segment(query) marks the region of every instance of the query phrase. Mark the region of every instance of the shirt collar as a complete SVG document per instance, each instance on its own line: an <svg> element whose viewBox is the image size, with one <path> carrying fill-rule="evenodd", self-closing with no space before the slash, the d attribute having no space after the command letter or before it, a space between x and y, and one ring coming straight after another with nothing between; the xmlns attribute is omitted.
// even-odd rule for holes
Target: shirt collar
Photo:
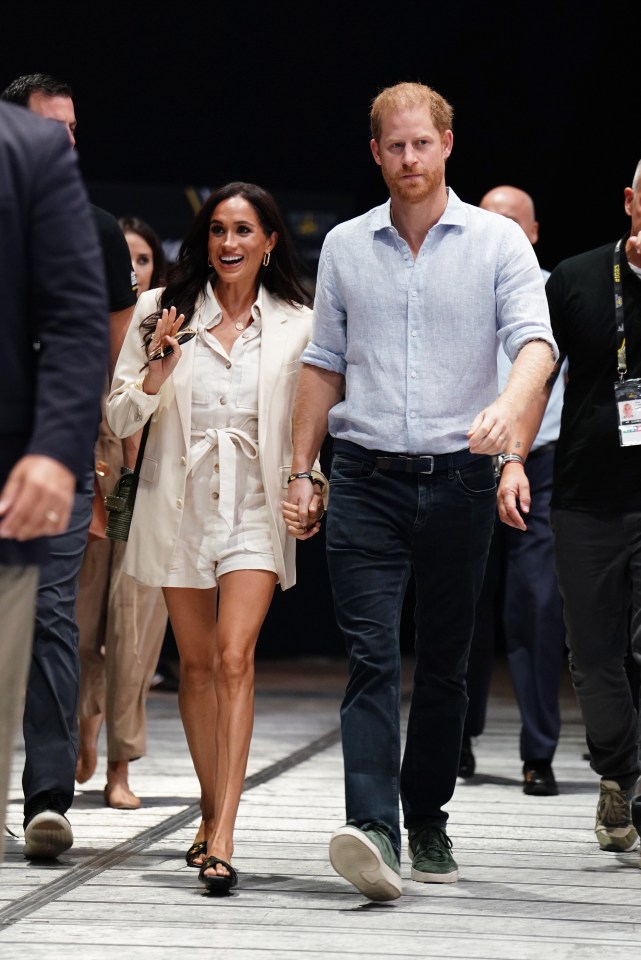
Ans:
<svg viewBox="0 0 641 960"><path fill-rule="evenodd" d="M208 281L204 293L204 308L201 312L201 318L200 325L205 328L209 328L218 324L222 318L222 310L216 297L214 289ZM256 298L251 308L251 312L253 319L253 324L260 328L260 324L263 310L263 286L261 283Z"/></svg>
<svg viewBox="0 0 641 960"><path fill-rule="evenodd" d="M440 225L447 226L466 226L467 218L464 203L460 200L451 187L447 187L448 203L442 215L433 228ZM382 205L373 209L370 219L370 229L373 233L383 229L395 229L391 220L391 198Z"/></svg>

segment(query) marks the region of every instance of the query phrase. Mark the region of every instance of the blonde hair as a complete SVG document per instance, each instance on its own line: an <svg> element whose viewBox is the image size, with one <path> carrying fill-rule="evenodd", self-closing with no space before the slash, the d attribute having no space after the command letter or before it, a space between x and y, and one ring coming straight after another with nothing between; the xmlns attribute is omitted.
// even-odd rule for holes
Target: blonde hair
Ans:
<svg viewBox="0 0 641 960"><path fill-rule="evenodd" d="M430 111L432 122L441 135L452 128L453 114L453 108L442 96L430 87L424 84L413 82L402 82L390 87L384 88L372 101L370 112L370 124L372 136L379 143L384 113L406 110L419 106L427 106Z"/></svg>

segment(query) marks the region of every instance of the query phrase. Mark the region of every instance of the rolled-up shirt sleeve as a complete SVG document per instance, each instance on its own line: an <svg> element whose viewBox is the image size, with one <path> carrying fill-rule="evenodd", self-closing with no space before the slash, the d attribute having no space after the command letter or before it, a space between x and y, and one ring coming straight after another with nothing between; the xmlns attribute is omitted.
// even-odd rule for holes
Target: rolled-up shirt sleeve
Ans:
<svg viewBox="0 0 641 960"><path fill-rule="evenodd" d="M513 362L524 345L531 340L543 340L549 343L555 359L560 355L552 332L547 298L539 264L530 241L519 226L508 221L506 231L503 236L497 261L495 285L498 335L508 357Z"/></svg>
<svg viewBox="0 0 641 960"><path fill-rule="evenodd" d="M313 310L313 321L311 338L301 357L302 362L344 375L346 370L346 312L341 295L339 282L334 275L332 253L332 237L331 232L325 239L319 261L316 289Z"/></svg>

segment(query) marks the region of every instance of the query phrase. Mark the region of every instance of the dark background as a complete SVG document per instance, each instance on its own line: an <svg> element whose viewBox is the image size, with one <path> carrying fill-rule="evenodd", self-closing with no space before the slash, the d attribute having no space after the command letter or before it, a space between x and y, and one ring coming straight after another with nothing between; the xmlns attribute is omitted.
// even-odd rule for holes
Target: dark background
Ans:
<svg viewBox="0 0 641 960"><path fill-rule="evenodd" d="M0 88L22 73L48 72L72 84L78 122L78 155L92 199L116 215L137 214L148 220L166 240L178 240L192 217L197 198L230 179L252 180L271 190L284 207L302 253L312 269L326 228L385 200L385 187L369 152L368 107L380 88L404 79L430 83L454 105L454 151L448 163L448 181L463 200L475 204L490 187L509 182L530 192L535 201L541 234L537 250L541 264L550 269L564 257L614 239L626 229L622 195L641 156L639 21L637 6L587 2L487 3L241 3L222 3L174 3L167 13L150 4L39 7L25 4L3 13L0 67ZM299 587L277 595L260 644L267 654L330 653L342 650L331 616L321 536L299 549Z"/></svg>
<svg viewBox="0 0 641 960"><path fill-rule="evenodd" d="M254 180L286 200L304 198L308 205L340 212L343 219L386 199L384 184L369 152L368 106L380 88L400 80L418 80L432 85L454 105L454 151L448 163L448 180L464 201L476 203L488 188L506 181L532 193L541 225L539 259L549 269L563 257L609 240L626 229L621 196L641 155L639 21L637 5L558 0L554 3L422 2L376 3L228 2L222 3L173 3L167 13L154 4L104 5L66 6L14 5L2 14L0 86L22 73L49 72L73 84L78 122L78 151L85 177L90 184L134 184L146 204L149 188L209 188L234 179ZM185 225L193 212L184 206Z"/></svg>

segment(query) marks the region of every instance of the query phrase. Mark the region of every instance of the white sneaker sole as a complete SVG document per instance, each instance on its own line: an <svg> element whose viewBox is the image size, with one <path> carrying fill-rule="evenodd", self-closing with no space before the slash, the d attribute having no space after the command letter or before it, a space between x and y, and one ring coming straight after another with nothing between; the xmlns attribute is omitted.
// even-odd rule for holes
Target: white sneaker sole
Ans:
<svg viewBox="0 0 641 960"><path fill-rule="evenodd" d="M335 832L330 841L329 852L331 864L338 874L351 883L370 900L382 902L397 899L402 893L401 877L385 863L378 848L363 832L354 827L344 826Z"/></svg>
<svg viewBox="0 0 641 960"><path fill-rule="evenodd" d="M71 826L64 816L52 811L43 811L31 819L25 830L25 844L23 852L25 857L29 859L54 859L73 845L73 835Z"/></svg>

